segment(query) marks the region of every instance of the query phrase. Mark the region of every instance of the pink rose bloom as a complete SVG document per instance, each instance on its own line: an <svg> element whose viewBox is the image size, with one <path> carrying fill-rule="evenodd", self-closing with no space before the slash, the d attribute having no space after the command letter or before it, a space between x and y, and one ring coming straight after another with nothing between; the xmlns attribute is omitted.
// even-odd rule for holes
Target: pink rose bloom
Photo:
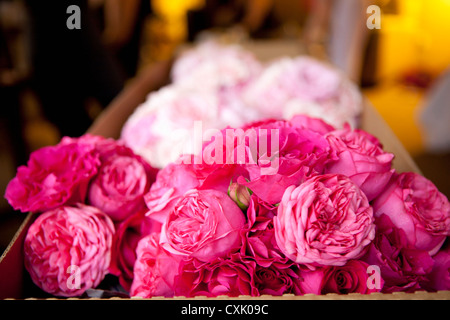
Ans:
<svg viewBox="0 0 450 320"><path fill-rule="evenodd" d="M163 249L159 243L159 233L152 233L141 239L138 244L136 250L137 259L134 266L134 277L129 294L133 297L137 297L148 298L161 296L168 297L173 297L175 288L174 283L175 277L178 273L179 265L181 260L179 256L172 255Z"/></svg>
<svg viewBox="0 0 450 320"><path fill-rule="evenodd" d="M15 210L37 212L43 212L57 207L63 205L70 205L79 202L84 202L89 182L96 173L100 164L99 158L92 146L73 143L61 144L45 147L31 153L29 160L26 166L20 166L15 177L9 183L6 189L5 197Z"/></svg>
<svg viewBox="0 0 450 320"><path fill-rule="evenodd" d="M144 196L145 202L148 208L147 216L161 223L165 222L166 218L173 209L179 198L183 196L188 190L196 188L200 183L199 179L192 166L175 163L170 163L158 172L156 179L150 188L149 192Z"/></svg>
<svg viewBox="0 0 450 320"><path fill-rule="evenodd" d="M236 297L240 295L255 296L259 296L259 292L255 285L254 277L255 269L255 263L252 259L248 259L237 253L227 258L219 258L208 263L200 261L196 259L189 259L182 262L178 274L175 278L175 295L189 297L201 296L214 297L225 295L231 297Z"/></svg>
<svg viewBox="0 0 450 320"><path fill-rule="evenodd" d="M432 271L428 274L427 279L420 285L428 291L443 291L450 290L450 245L447 244L446 248L441 250L435 255L432 258L434 262Z"/></svg>
<svg viewBox="0 0 450 320"><path fill-rule="evenodd" d="M298 114L322 118L334 126L339 128L348 122L353 126L357 124L357 119L362 109L362 98L355 84L351 83L343 74L333 67L310 57L300 56L296 58L283 58L274 61L266 67L258 78L249 85L244 94L244 99L249 106L256 109L266 117L289 119Z"/></svg>
<svg viewBox="0 0 450 320"><path fill-rule="evenodd" d="M380 277L379 287L369 288L367 284L369 275L368 270L369 265L363 261L357 260L350 260L343 266L332 266L320 267L315 270L301 270L299 274L302 280L298 283L302 294L312 294L321 295L330 293L341 294L357 293L362 294L368 294L381 291L384 284L383 279Z"/></svg>
<svg viewBox="0 0 450 320"><path fill-rule="evenodd" d="M88 199L90 204L97 207L110 216L115 221L121 221L145 207L144 196L149 190L156 177L156 170L151 167L143 160L134 154L131 150L127 148L123 150L117 149L115 153L103 160L97 175L90 184L88 195Z"/></svg>
<svg viewBox="0 0 450 320"><path fill-rule="evenodd" d="M365 195L348 177L341 175L327 174L311 178L298 187L292 186L287 188L279 205L277 215L274 219L275 235L278 246L287 257L297 263L306 264L312 267L326 265L343 266L349 259L355 259L364 254L364 249L373 239L375 235L375 227L373 223L373 211Z"/></svg>
<svg viewBox="0 0 450 320"><path fill-rule="evenodd" d="M400 292L412 292L422 289L421 284L426 281L433 267L433 260L427 251L415 249L408 245L406 232L402 229L396 227L387 215L383 214L376 219L377 232L375 239L369 247L367 253L360 259L371 265L379 266L382 279L384 280L384 285L381 291L385 293Z"/></svg>
<svg viewBox="0 0 450 320"><path fill-rule="evenodd" d="M94 207L78 204L77 207L62 206L41 214L29 228L24 242L25 265L34 283L43 290L53 295L69 297L82 295L87 289L94 288L100 283L108 272L111 258L111 249L114 232L114 225L109 217Z"/></svg>
<svg viewBox="0 0 450 320"><path fill-rule="evenodd" d="M353 130L346 125L345 129L332 132L326 135L331 147L337 154L338 160L327 164L325 173L344 174L357 184L366 195L369 201L373 200L384 190L395 170L392 167L393 154L384 151L378 139L363 130Z"/></svg>
<svg viewBox="0 0 450 320"><path fill-rule="evenodd" d="M212 130L220 130L228 125L239 126L256 118L255 112L244 107L235 93L227 93L217 92L200 87L197 83L195 88L183 85L173 84L151 93L145 102L139 106L127 120L122 130L121 139L136 153L140 155L150 163L153 167L162 168L169 163L177 160L179 155L197 153L208 132Z"/></svg>
<svg viewBox="0 0 450 320"><path fill-rule="evenodd" d="M302 129L307 129L318 133L324 135L333 131L335 131L335 128L321 119L319 118L315 118L303 115L294 115L288 122L288 123L297 128Z"/></svg>
<svg viewBox="0 0 450 320"><path fill-rule="evenodd" d="M357 260L350 260L343 266L333 266L324 268L324 277L322 283L322 287L321 294L333 293L344 294L355 293L368 294L381 291L384 283L382 278L380 276L380 283L371 288L367 285L369 275L368 270L369 265L363 261Z"/></svg>
<svg viewBox="0 0 450 320"><path fill-rule="evenodd" d="M250 199L249 206L247 210L247 226L242 232L243 242L242 240L241 254L251 257L255 260L257 264L263 267L268 267L274 263L279 264L277 265L292 264L290 262L280 250L276 242L273 224L273 218L276 214L277 210L276 206L268 204L259 199L254 193Z"/></svg>
<svg viewBox="0 0 450 320"><path fill-rule="evenodd" d="M133 272L134 264L136 260L136 248L138 243L143 237L155 232L159 233L161 229L161 224L145 216L145 211L143 210L137 212L118 224L116 228L116 232L114 236L112 250L112 257L109 272L119 278L119 282L126 291L130 291L131 284L134 276Z"/></svg>
<svg viewBox="0 0 450 320"><path fill-rule="evenodd" d="M265 121L267 122L257 123L253 127L251 124L247 126L247 130L254 130L256 133L258 149L257 158L253 162L257 164L249 164L245 167L249 173L249 179L239 178L237 182L247 187L264 201L273 204L279 203L286 188L292 185L299 185L308 178L314 175L322 173L324 168L327 163L335 159L335 155L333 154L328 142L320 133L307 129L296 128L287 121ZM260 144L261 139L271 146L265 148L265 143Z"/></svg>
<svg viewBox="0 0 450 320"><path fill-rule="evenodd" d="M245 218L242 212L236 204L224 193L214 190L196 190L194 189L187 192L177 203L172 211L168 216L162 228L160 244L170 253L188 257L194 257L202 261L210 261L218 257L223 257L234 250L238 250L240 245L240 232L245 223Z"/></svg>
<svg viewBox="0 0 450 320"><path fill-rule="evenodd" d="M432 255L436 253L450 234L450 204L446 196L441 193L431 181L418 174L410 172L398 174L391 182L380 196L373 202L374 214L377 218L383 214L388 215L396 227L404 230L408 241L408 244L414 248L427 251Z"/></svg>
<svg viewBox="0 0 450 320"><path fill-rule="evenodd" d="M266 294L274 296L280 296L286 294L293 294L298 295L302 294L300 286L300 282L302 281L301 275L297 266L292 263L276 264L275 263L267 267L257 266L255 270L255 284L260 294L262 295Z"/></svg>

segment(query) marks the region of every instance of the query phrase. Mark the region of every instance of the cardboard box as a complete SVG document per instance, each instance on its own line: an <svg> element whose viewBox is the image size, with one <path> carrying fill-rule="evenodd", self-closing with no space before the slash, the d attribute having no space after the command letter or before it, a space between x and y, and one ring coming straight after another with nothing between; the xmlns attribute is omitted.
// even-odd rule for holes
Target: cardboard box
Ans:
<svg viewBox="0 0 450 320"><path fill-rule="evenodd" d="M88 132L95 134L116 138L120 135L120 130L126 119L145 98L150 91L155 90L168 83L171 61L164 61L151 66L137 79L129 84L125 90L120 94L94 123ZM24 261L23 243L28 229L38 215L29 213L0 259L0 299L10 298L18 299L42 297L42 294L31 281L24 267ZM393 166L398 172L411 171L421 173L418 167L390 128L370 103L366 99L361 117L361 128L376 136L381 142L386 150L395 154ZM341 295L334 294L320 295L307 295L301 296L287 295L276 297L264 295L260 297L241 297L237 299L248 299L257 300L261 299L312 300L388 300L412 299L425 300L450 300L450 291L443 291L430 293L421 291L413 293L402 293L386 294L376 293L368 295L355 294ZM286 55L294 55L302 53L295 43L284 43L278 46L279 50L275 50L278 44L260 42L248 44L248 47L264 60L266 60L281 54ZM229 297L222 296L213 299L229 299ZM172 299L187 299L181 296ZM202 299L196 296L195 300ZM271 47L269 51L264 50Z"/></svg>

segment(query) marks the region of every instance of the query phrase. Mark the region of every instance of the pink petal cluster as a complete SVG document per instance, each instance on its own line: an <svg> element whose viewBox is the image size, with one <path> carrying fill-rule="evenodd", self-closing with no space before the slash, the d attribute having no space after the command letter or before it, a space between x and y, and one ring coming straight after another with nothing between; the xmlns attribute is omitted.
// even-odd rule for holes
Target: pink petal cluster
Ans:
<svg viewBox="0 0 450 320"><path fill-rule="evenodd" d="M29 228L24 243L25 265L34 283L48 293L57 296L63 296L68 297L81 295L85 290L96 287L103 279L108 272L111 259L111 248L115 229L112 221L108 216L96 208L80 204L74 207L68 206L61 206L41 214Z"/></svg>
<svg viewBox="0 0 450 320"><path fill-rule="evenodd" d="M27 269L38 286L48 293L64 296L79 296L84 294L86 290L96 287L109 272L117 276L122 286L128 290L133 278L133 269L136 258L135 251L138 241L147 234L161 230L161 224L146 217L146 205L144 199L156 177L157 171L129 148L122 143L112 139L87 134L78 138L64 137L58 145L45 147L32 153L26 166L20 167L16 176L8 185L5 196L14 208L23 211L31 211L40 215L28 232L25 252ZM71 265L76 270L81 270L80 286L76 290L68 289L64 282L70 276L65 269Z"/></svg>

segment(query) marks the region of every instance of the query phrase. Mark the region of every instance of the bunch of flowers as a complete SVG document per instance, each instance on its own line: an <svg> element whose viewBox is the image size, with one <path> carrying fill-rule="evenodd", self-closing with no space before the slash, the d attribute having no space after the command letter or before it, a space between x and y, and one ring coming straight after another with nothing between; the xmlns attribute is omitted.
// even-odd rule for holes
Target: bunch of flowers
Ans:
<svg viewBox="0 0 450 320"><path fill-rule="evenodd" d="M201 121L203 130L214 129L222 129L228 126L240 127L247 123L268 118L290 119L298 113L322 119L340 129L347 123L356 128L362 107L362 97L357 87L335 68L325 63L309 57L301 56L294 58L279 58L264 65L252 53L237 45L223 45L213 42L205 42L183 53L175 62L172 69L172 82L160 90L151 93L143 104L139 106L127 121L122 130L121 139L138 154L142 156L154 167L161 168L174 161L182 154L200 151L191 147L196 134L194 127L195 121Z"/></svg>
<svg viewBox="0 0 450 320"><path fill-rule="evenodd" d="M238 127L219 130L202 144L201 152L181 155L158 172L120 142L89 135L78 138L64 138L59 145L43 148L33 153L27 165L19 168L16 176L8 186L5 196L15 209L41 213L28 231L25 241L25 265L36 285L55 296L81 296L87 289L97 287L108 273L116 276L129 296L145 297L262 295L348 293L435 291L450 289L449 260L450 202L429 180L416 173L395 171L392 167L393 154L385 151L377 138L364 131L347 126L337 129L319 119L300 115L288 120L268 119Z"/></svg>
<svg viewBox="0 0 450 320"><path fill-rule="evenodd" d="M449 289L449 246L444 244L450 232L450 205L447 198L427 179L415 173L399 173L392 169L393 154L386 152L376 138L363 130L349 128L336 129L321 120L298 115L290 120L268 120L252 123L239 128L225 128L204 144L200 154L184 155L160 171L145 200L149 210L147 216L163 224L161 231L142 238L137 247L137 257L130 294L141 297L166 296L248 296L293 294L362 293Z"/></svg>
<svg viewBox="0 0 450 320"><path fill-rule="evenodd" d="M115 140L91 135L85 135L79 138L64 137L59 144L42 148L32 153L27 164L18 168L16 175L7 186L5 197L14 209L38 214L37 218L28 230L24 244L25 266L35 284L45 291L56 296L80 296L88 289L97 287L109 272L117 276L124 288L129 289L133 275L133 268L136 257L135 250L138 240L149 232L160 231L161 225L145 217L146 207L144 199L156 177L157 171L125 145Z"/></svg>

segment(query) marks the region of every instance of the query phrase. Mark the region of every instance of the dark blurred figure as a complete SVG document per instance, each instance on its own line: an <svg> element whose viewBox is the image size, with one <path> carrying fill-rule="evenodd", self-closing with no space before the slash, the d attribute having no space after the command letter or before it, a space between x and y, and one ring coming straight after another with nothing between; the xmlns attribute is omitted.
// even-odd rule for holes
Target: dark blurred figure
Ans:
<svg viewBox="0 0 450 320"><path fill-rule="evenodd" d="M0 0L0 119L1 149L11 158L13 166L24 164L28 156L28 152L24 140L23 133L21 107L20 95L25 86L29 76L30 70L28 26L28 22L25 7L22 1L18 0ZM6 170L4 161L2 165L4 173Z"/></svg>
<svg viewBox="0 0 450 320"><path fill-rule="evenodd" d="M251 38L269 38L273 36L274 30L276 30L281 26L281 22L274 12L275 0L236 0L232 1L226 0L206 0L204 6L200 9L189 11L187 15L188 19L188 41L194 41L198 34L202 31L210 29L225 29L237 26L242 27Z"/></svg>
<svg viewBox="0 0 450 320"><path fill-rule="evenodd" d="M138 71L140 56L140 51L142 42L145 20L153 14L151 0L89 0L90 6L95 13L100 30L101 29L103 42L118 60L124 76L128 79L134 77Z"/></svg>
<svg viewBox="0 0 450 320"><path fill-rule="evenodd" d="M106 107L122 89L124 85L124 79L116 63L102 43L100 33L92 16L87 0L70 1L66 0L42 1L26 0L31 19L32 41L32 62L33 70L31 82L31 87L38 96L44 114L47 119L57 126L62 136L80 136L88 129L93 120L86 109L86 101L90 98L94 98L101 107ZM76 5L80 8L81 16L81 29L68 29L67 20L71 17L71 13L67 13L67 8L71 5Z"/></svg>

